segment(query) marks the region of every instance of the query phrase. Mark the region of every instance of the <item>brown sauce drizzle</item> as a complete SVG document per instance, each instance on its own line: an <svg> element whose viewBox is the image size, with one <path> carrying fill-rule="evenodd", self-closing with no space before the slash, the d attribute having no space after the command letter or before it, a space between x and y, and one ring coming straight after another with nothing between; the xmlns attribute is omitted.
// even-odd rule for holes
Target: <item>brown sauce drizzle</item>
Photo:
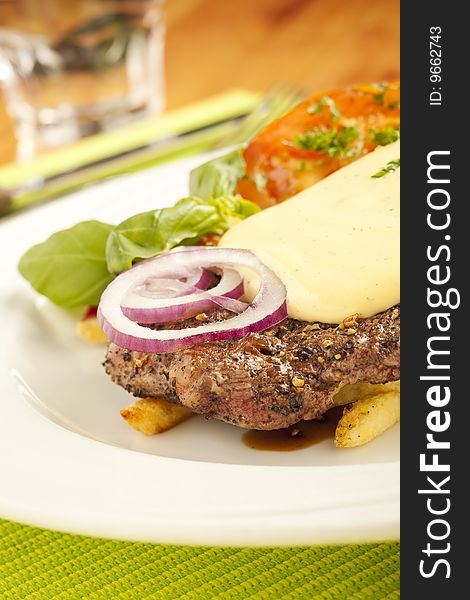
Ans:
<svg viewBox="0 0 470 600"><path fill-rule="evenodd" d="M328 438L333 438L337 424L343 412L343 407L337 407L328 411L325 415L324 420L318 421L302 421L294 425L284 429L270 431L250 430L243 434L242 439L243 443L250 448L257 450L268 451L293 451L298 450L312 446Z"/></svg>

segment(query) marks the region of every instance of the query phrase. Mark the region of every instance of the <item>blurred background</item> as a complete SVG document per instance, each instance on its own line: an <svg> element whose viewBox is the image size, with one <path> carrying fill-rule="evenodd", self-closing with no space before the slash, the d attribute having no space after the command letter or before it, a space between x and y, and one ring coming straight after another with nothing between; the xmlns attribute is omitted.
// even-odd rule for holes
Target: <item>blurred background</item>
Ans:
<svg viewBox="0 0 470 600"><path fill-rule="evenodd" d="M144 0L121 0L119 10L131 25L130 33L121 27L123 21L104 22L101 17L87 17L85 30L81 22L70 36L71 19L80 7L96 0L0 0L0 28L12 28L31 32L31 12L38 14L32 33L41 33L41 27L51 28L50 20L45 24L38 24L44 17L44 6L52 1L53 30L55 47L73 54L72 65L88 60L85 50L91 44L94 49L91 55L95 66L97 52L112 29L118 27L124 45L116 52L126 52L137 70L131 82L119 79L119 85L133 86L132 93L137 98L135 106L127 106L128 111L143 115L156 114L164 108L168 111L232 88L264 91L276 84L293 84L307 91L321 91L348 84L395 79L399 77L399 0L239 0L235 2L215 0L168 0L164 3ZM0 164L13 161L18 154L11 107L7 112L5 81L2 91L0 70ZM91 93L92 87L85 79L76 87L63 82L53 93L62 95L73 92L76 101ZM108 93L117 80L107 79L101 74L99 80L104 92ZM154 13L149 17L144 7L150 4ZM144 43L151 45L152 56L146 51ZM18 100L14 99L13 112L19 108ZM101 4L111 4L112 0L100 0ZM20 92L34 95L34 89ZM164 54L161 53L164 28ZM37 75L38 68L36 63L32 68ZM91 127L83 133L94 133ZM82 44L77 55L77 43Z"/></svg>

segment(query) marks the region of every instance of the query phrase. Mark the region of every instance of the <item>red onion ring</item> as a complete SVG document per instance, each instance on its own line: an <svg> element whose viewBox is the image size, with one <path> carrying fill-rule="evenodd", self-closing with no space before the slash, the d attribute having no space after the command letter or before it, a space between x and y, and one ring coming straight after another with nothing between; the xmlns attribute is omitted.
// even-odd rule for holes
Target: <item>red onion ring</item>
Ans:
<svg viewBox="0 0 470 600"><path fill-rule="evenodd" d="M134 287L124 297L121 302L121 307L123 314L133 321L143 324L152 324L178 321L186 319L219 306L222 298L237 299L244 294L243 282L238 272L232 269L223 269L222 276L218 284L208 292L201 291L195 286L182 284L180 292L173 292L165 298L152 298L135 293L139 286ZM244 307L234 312L240 312ZM158 283L158 278L153 280ZM178 280L174 279L175 285Z"/></svg>
<svg viewBox="0 0 470 600"><path fill-rule="evenodd" d="M162 255L139 264L118 276L104 291L98 309L98 320L103 331L111 341L126 349L152 353L170 352L201 343L241 337L249 333L261 331L275 325L287 317L286 288L281 280L250 251L237 249L205 247L195 247L191 252L183 251ZM192 268L215 269L231 269L238 266L246 267L258 273L260 277L260 288L252 303L243 312L223 321L205 324L197 327L178 330L156 330L145 327L132 320L124 314L121 303L131 289L158 273L161 278L178 277L180 273Z"/></svg>
<svg viewBox="0 0 470 600"><path fill-rule="evenodd" d="M149 278L144 282L136 286L133 291L129 291L129 297L134 293L139 297L146 297L154 300L159 299L164 299L177 297L192 293L197 289L203 290L207 290L214 279L209 272L202 269L196 269L192 275L178 279L159 278L154 276ZM133 316L127 315L131 318Z"/></svg>

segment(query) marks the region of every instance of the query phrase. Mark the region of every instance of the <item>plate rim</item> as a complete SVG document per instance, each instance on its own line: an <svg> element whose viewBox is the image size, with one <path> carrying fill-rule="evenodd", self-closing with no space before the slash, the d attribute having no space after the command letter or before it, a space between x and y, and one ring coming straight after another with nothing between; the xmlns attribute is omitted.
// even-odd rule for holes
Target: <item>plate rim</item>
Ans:
<svg viewBox="0 0 470 600"><path fill-rule="evenodd" d="M6 350L0 348L0 404L4 417L0 422L0 457L8 457L15 452L15 463L0 458L0 481L7 482L0 491L0 516L33 525L74 533L134 541L207 545L234 545L245 546L367 542L399 538L399 461L372 464L304 466L247 465L207 462L145 454L82 436L48 419L23 402L16 402L18 393L3 360ZM157 502L148 514L145 499L136 498L133 505L128 503L133 494L125 492L122 499L105 514L99 495L99 484L103 471L110 461L135 468L136 479L131 477L132 485L158 497L159 486L144 481L148 465L174 481L175 472L193 482L194 472L200 472L207 478L206 485L217 483L225 489L214 494L218 502L230 502L234 493L242 509L239 516L234 512L220 513L211 504L211 512L194 514L184 510L184 504L176 500L177 516ZM93 197L95 190L112 189L126 182L142 184L157 173L161 175L185 172L206 158L205 154L110 180L85 189L0 223L0 251L25 221L43 222L47 215L61 214L81 197ZM63 460L67 455L76 469L81 468L74 452L89 459L86 485L90 488L86 497L87 509L75 514L69 510L59 511L50 502L51 492L70 501L66 506L77 510L71 496L84 490L67 477L67 488L34 489L42 478L50 482L51 470L63 468ZM283 484L303 487L308 507L300 509L279 486L279 474L283 477ZM328 500L324 489L315 494L312 487L335 486L336 497L343 501L343 506L321 510L322 502ZM345 492L359 474L363 492L353 494L354 502L344 503ZM252 500L257 509L247 503L249 496L238 488L252 484L257 493L265 496ZM181 480L176 483L182 493L191 494L191 487ZM120 482L108 476L107 485L116 488ZM309 474L312 481L310 488L305 488L305 479ZM21 423L22 430L11 428L9 423ZM137 508L144 510L142 520L135 515ZM22 442L31 452L17 451ZM256 487L255 476L262 478L263 485ZM14 257L8 268L16 271ZM41 442L45 438L52 447L45 447ZM276 502L269 495L280 494ZM81 216L77 212L72 221L77 221ZM54 450L61 446L62 457ZM30 496L35 497L32 503L24 499ZM95 495L89 493L98 484ZM338 525L331 527L332 517ZM93 500L97 508L93 515ZM266 512L259 512L265 504ZM338 480L344 483L338 488ZM3 292L0 284L0 299Z"/></svg>

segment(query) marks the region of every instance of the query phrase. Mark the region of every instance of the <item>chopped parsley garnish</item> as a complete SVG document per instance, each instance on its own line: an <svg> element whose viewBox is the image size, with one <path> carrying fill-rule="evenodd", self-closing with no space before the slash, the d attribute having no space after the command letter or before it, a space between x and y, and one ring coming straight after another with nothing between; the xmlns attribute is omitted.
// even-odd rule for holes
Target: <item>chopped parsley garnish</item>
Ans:
<svg viewBox="0 0 470 600"><path fill-rule="evenodd" d="M378 93L374 94L373 99L374 103L385 105L385 93L391 88L387 84L377 83L376 82L375 87L380 89L381 91Z"/></svg>
<svg viewBox="0 0 470 600"><path fill-rule="evenodd" d="M370 130L371 136L371 141L375 144L380 146L384 146L396 141L400 138L399 130L389 126L387 126L380 130L372 129Z"/></svg>
<svg viewBox="0 0 470 600"><path fill-rule="evenodd" d="M371 176L371 177L375 178L379 178L384 176L389 173L392 172L396 171L400 166L400 159L396 159L389 162L387 164L384 168L379 171Z"/></svg>
<svg viewBox="0 0 470 600"><path fill-rule="evenodd" d="M301 135L297 135L291 144L305 151L312 150L321 153L325 153L331 158L343 158L353 156L357 153L357 149L351 145L359 138L359 132L356 127L348 126L338 130L331 130L324 127L318 127Z"/></svg>
<svg viewBox="0 0 470 600"><path fill-rule="evenodd" d="M320 99L320 101L312 105L307 109L308 114L323 114L327 106L330 110L332 120L338 120L341 114L334 101L331 97L325 96Z"/></svg>
<svg viewBox="0 0 470 600"><path fill-rule="evenodd" d="M374 103L383 105L390 109L397 108L399 104L398 100L395 100L386 105L385 100L385 95L387 91L392 90L397 90L400 88L396 86L391 86L387 84L383 83L376 83L373 85L381 91L373 95L373 99Z"/></svg>

